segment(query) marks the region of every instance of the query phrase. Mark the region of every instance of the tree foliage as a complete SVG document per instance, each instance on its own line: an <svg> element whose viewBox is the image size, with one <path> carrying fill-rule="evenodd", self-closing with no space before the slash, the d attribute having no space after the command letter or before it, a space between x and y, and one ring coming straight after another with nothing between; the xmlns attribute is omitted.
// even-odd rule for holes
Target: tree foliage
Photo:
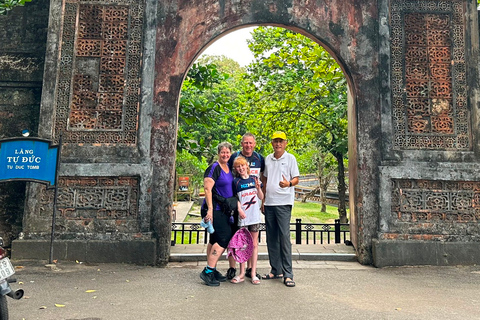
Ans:
<svg viewBox="0 0 480 320"><path fill-rule="evenodd" d="M6 14L15 7L20 6L24 6L26 2L31 2L31 0L0 0L0 15L4 15Z"/></svg>
<svg viewBox="0 0 480 320"><path fill-rule="evenodd" d="M177 150L187 150L198 158L205 157L210 163L216 154L216 146L223 140L235 140L236 124L230 115L233 109L237 107L236 95L235 88L232 87L230 75L219 70L218 66L212 63L204 65L197 63L191 67L183 84L179 113L179 128L178 135Z"/></svg>
<svg viewBox="0 0 480 320"><path fill-rule="evenodd" d="M210 65L215 65L222 72L227 74L231 77L244 73L245 69L239 65L239 63L223 55L202 55L196 62L197 64L205 66Z"/></svg>
<svg viewBox="0 0 480 320"><path fill-rule="evenodd" d="M245 114L254 111L259 118L249 119L251 124L257 124L257 128L264 132L271 132L275 130L282 130L289 134L289 143L297 147L303 146L306 142L315 141L320 148L327 152L338 152L346 154L347 149L346 86L346 81L342 71L334 59L323 48L307 37L282 28L260 27L254 30L253 39L249 45L256 59L254 63L250 64L245 79L249 86L247 94L247 109Z"/></svg>
<svg viewBox="0 0 480 320"><path fill-rule="evenodd" d="M224 140L233 143L238 140L238 136L244 133L246 127L237 123L234 116L242 104L242 96L237 82L240 78L234 75L240 73L240 66L234 61L222 56L211 56L204 59L199 59L190 69L183 84L179 109L177 144L177 157L177 173L200 174L192 169L191 164L195 162L192 157L196 158L201 163L209 163L213 162L217 154L216 146ZM192 156L186 157L185 152ZM193 179L198 181L198 175ZM202 170L199 177L203 177Z"/></svg>

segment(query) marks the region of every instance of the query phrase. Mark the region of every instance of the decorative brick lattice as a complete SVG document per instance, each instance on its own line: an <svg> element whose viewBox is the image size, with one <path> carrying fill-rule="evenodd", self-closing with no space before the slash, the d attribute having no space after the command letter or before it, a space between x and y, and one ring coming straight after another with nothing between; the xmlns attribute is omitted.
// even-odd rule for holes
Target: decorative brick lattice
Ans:
<svg viewBox="0 0 480 320"><path fill-rule="evenodd" d="M137 219L138 178L126 177L90 177L86 178L70 177L61 177L59 180L59 194L57 202L57 208L66 219L82 219L86 218L107 219Z"/></svg>
<svg viewBox="0 0 480 320"><path fill-rule="evenodd" d="M394 215L402 222L475 222L480 221L480 182L464 181L441 181L419 180L392 180L392 210Z"/></svg>
<svg viewBox="0 0 480 320"><path fill-rule="evenodd" d="M77 238L82 234L93 239L123 239L129 235L139 233L138 211L139 181L138 177L61 177L58 182L58 188L56 230L61 231L60 238L69 238L69 234ZM43 190L40 206L39 215L47 217L51 216L54 193L53 189Z"/></svg>
<svg viewBox="0 0 480 320"><path fill-rule="evenodd" d="M391 50L393 121L395 138L394 149L465 150L471 150L470 129L467 105L464 26L463 18L464 14L463 0L426 1L391 1L391 21L392 33Z"/></svg>
<svg viewBox="0 0 480 320"><path fill-rule="evenodd" d="M77 143L131 145L136 144L137 138L141 65L141 47L144 6L143 1L127 0L88 1L78 0L66 0L64 4L64 16L62 32L59 73L57 85L55 129L55 141L63 131L63 143Z"/></svg>

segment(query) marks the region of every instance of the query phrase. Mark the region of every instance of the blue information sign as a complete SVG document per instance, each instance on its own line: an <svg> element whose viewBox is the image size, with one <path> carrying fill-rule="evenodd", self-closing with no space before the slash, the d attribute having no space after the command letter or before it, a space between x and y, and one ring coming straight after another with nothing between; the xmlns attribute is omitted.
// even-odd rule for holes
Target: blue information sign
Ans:
<svg viewBox="0 0 480 320"><path fill-rule="evenodd" d="M58 146L52 146L50 141L32 138L19 138L15 139L0 140L0 180L17 180L36 181L46 183L51 186L55 186L58 154Z"/></svg>

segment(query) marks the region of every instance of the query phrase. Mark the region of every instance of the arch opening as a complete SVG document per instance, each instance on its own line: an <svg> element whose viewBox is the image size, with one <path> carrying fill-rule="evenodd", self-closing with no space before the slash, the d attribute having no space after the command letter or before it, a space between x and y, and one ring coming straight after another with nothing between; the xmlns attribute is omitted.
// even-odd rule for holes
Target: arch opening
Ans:
<svg viewBox="0 0 480 320"><path fill-rule="evenodd" d="M356 157L357 153L353 151L357 145L356 140L355 105L353 81L343 60L323 41L309 33L299 28L290 27L283 25L266 24L261 27L277 27L292 33L298 33L316 45L322 53L328 55L330 59L334 60L345 81L344 104L345 102L345 121L348 117L348 125L347 136L348 152L343 155L348 159L348 166L349 178L347 182L349 191L343 190L343 196L347 196L347 206L349 213L348 218L345 211L344 223L350 220L351 240L355 245L357 242L356 232L357 228L356 224L357 222L354 201L348 199L349 193L351 198L353 198L356 183L355 166L357 162ZM198 68L198 63L206 65L210 62L225 63L225 59L217 59L223 57L204 55L204 52L213 52L208 48L219 40L230 37L234 38L235 34L239 30L253 30L257 25L249 25L230 29L210 40L206 45L201 48L189 64L189 72L194 68ZM253 132L257 137L257 149L266 156L271 150L268 130L262 130L240 123L240 128L234 131L234 136L230 135L233 140L228 141L233 143L236 151L240 149L239 141L243 133L248 132ZM182 108L184 105L183 97L178 99L179 103L179 118L177 132L177 148L176 175L181 174L185 174L185 166L179 165L179 156L184 162L185 152L180 146L180 143L188 149L190 148L185 142L185 137L181 136L189 125L181 126L186 123L182 117ZM306 141L301 139L295 139L295 136L305 136L302 132L296 131L292 128L288 128L288 132L296 144L294 146L297 152L304 146L301 141ZM196 170L197 175L195 191L197 196L201 187L201 179L198 177L203 177L201 170ZM211 151L209 160L203 163L204 167L214 160L214 156ZM189 75L186 71L184 80L189 82ZM190 146L199 145L198 141L194 141L190 140L189 142L195 142ZM217 145L209 145L210 149L214 150ZM252 63L258 62L252 55ZM249 64L242 62L247 70ZM185 86L184 81L182 94L184 94ZM189 149L188 154L196 153ZM230 140L227 138L213 141ZM225 133L224 137L228 137L229 135ZM216 130L216 134L222 131ZM270 131L274 129L270 126ZM250 112L255 110L249 109ZM224 64L222 67L226 68Z"/></svg>

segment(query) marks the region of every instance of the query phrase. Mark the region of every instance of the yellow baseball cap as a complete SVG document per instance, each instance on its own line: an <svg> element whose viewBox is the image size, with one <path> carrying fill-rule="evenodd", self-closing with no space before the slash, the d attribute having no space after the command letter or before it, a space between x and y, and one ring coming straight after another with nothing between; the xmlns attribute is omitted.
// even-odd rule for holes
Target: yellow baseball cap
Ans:
<svg viewBox="0 0 480 320"><path fill-rule="evenodd" d="M274 132L272 136L272 140L276 139L278 138L283 140L287 140L286 134L284 132L280 131L275 131L277 132Z"/></svg>

